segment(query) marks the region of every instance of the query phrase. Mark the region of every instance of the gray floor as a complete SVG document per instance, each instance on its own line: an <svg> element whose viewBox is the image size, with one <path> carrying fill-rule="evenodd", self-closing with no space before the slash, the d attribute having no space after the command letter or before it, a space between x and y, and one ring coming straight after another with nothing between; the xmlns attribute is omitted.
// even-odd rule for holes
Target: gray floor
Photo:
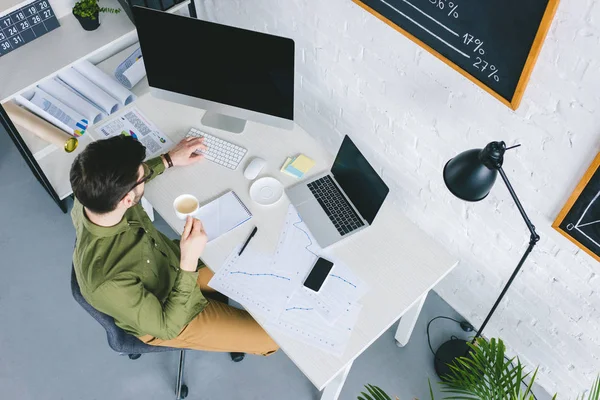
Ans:
<svg viewBox="0 0 600 400"><path fill-rule="evenodd" d="M2 399L36 400L73 399L172 399L177 365L177 353L148 354L133 362L111 351L107 345L104 331L71 297L69 283L74 232L69 216L62 214L30 172L6 134L0 130L0 260L2 276L0 280L0 395ZM233 364L226 354L188 352L185 379L190 388L189 399L219 400L224 399L305 399L319 399L319 393L282 351L266 358L248 356L241 364ZM431 356L426 342L425 327L428 320L437 315L460 317L440 298L433 292L428 298L410 343L406 348L397 348L393 339L395 326L372 345L354 364L340 398L355 399L365 383L376 384L403 400L416 398L428 399L427 378L435 379ZM451 321L437 320L432 327L432 340L434 347L452 335L465 336ZM163 220L156 223L164 230L168 230Z"/></svg>

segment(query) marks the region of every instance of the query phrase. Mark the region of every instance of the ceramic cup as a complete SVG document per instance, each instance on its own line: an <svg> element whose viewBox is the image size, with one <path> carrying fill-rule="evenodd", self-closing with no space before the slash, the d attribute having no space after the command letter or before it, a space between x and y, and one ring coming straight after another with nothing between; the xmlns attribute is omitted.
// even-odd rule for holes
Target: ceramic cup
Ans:
<svg viewBox="0 0 600 400"><path fill-rule="evenodd" d="M174 201L173 206L176 214L179 219L184 220L189 216L193 216L197 212L199 208L199 202L197 198L192 195L188 194L184 194L177 197Z"/></svg>

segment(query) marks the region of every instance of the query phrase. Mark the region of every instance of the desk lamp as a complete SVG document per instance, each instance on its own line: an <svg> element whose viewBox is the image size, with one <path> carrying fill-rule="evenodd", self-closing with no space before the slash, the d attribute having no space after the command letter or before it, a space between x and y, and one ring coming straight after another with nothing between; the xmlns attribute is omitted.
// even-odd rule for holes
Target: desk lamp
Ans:
<svg viewBox="0 0 600 400"><path fill-rule="evenodd" d="M526 259L540 238L524 210L502 167L505 151L521 145L517 145L507 148L504 142L491 142L482 149L474 149L466 151L449 160L444 168L443 175L445 183L450 192L462 200L473 202L483 200L489 193L499 173L525 222L530 234L529 244L515 269L477 333L472 343L480 336L517 275ZM440 378L451 372L449 366L457 357L466 356L470 350L465 340L453 339L446 342L437 350L434 361L436 372Z"/></svg>

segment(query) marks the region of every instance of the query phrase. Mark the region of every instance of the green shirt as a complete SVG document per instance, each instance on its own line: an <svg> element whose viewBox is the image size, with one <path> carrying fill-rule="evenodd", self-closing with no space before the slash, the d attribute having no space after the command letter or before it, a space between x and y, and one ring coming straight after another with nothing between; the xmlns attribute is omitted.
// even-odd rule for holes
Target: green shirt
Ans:
<svg viewBox="0 0 600 400"><path fill-rule="evenodd" d="M127 210L122 220L116 226L104 227L93 224L85 215L83 205L76 199L71 214L76 231L77 241L73 257L74 268L83 297L96 309L113 317L117 325L129 333L137 336L150 335L164 340L176 337L181 331L208 303L197 285L198 272L187 272L179 269L180 257L180 247L156 229L140 204ZM159 156L148 161L147 165L154 170L153 178L162 173L165 168Z"/></svg>

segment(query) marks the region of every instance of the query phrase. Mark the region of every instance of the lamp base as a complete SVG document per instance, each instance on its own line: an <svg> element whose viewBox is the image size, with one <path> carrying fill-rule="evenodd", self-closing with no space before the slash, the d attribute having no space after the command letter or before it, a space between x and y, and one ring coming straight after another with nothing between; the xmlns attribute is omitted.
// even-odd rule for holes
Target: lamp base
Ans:
<svg viewBox="0 0 600 400"><path fill-rule="evenodd" d="M452 364L456 358L468 356L470 348L465 340L453 339L442 344L436 352L434 360L434 367L437 374L441 380L444 376L450 374L451 370L448 364Z"/></svg>

